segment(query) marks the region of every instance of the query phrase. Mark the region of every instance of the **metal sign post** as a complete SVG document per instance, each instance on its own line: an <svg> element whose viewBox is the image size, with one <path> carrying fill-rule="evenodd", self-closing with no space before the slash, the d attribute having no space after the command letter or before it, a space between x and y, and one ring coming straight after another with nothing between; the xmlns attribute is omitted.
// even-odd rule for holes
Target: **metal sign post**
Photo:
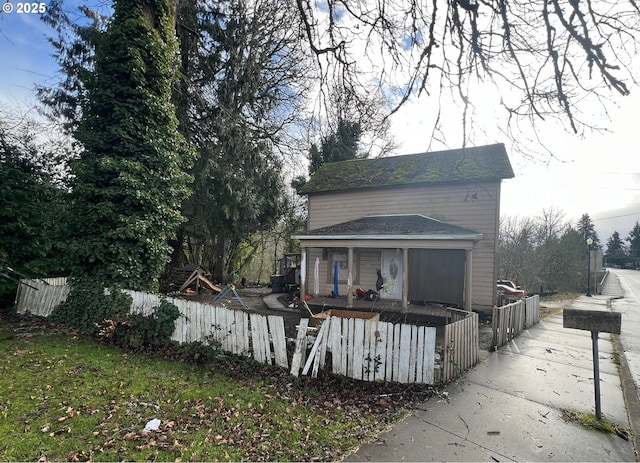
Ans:
<svg viewBox="0 0 640 463"><path fill-rule="evenodd" d="M595 404L596 419L601 421L600 383L599 372L598 337L600 332L606 332L614 334L620 334L621 330L621 314L613 312L588 310L566 309L563 312L563 327L591 331L593 361Z"/></svg>

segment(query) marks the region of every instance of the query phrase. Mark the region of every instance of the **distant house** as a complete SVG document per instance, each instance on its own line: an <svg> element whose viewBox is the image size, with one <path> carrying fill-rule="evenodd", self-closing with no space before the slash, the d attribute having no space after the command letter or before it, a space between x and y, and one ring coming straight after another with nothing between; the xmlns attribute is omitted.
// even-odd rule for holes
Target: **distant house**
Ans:
<svg viewBox="0 0 640 463"><path fill-rule="evenodd" d="M323 165L301 190L308 196L308 229L306 233L293 236L301 243L301 295L310 294L329 295L337 287L339 294L347 296L347 306L352 306L356 289L375 289L379 269L382 279L379 298L397 302L403 311L419 311L419 303L437 303L464 308L481 310L493 307L496 299L497 256L501 180L515 177L504 146L496 144L469 148L383 158L353 160Z"/></svg>

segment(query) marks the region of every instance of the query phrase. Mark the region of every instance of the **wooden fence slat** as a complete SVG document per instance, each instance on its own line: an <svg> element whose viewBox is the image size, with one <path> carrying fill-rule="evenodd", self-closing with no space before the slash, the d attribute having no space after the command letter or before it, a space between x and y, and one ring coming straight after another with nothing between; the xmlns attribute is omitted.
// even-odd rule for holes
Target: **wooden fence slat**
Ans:
<svg viewBox="0 0 640 463"><path fill-rule="evenodd" d="M293 376L298 377L300 373L300 369L303 361L303 355L306 351L307 339L307 329L309 321L309 318L304 318L300 320L298 327L295 349L292 360L292 364L290 372Z"/></svg>
<svg viewBox="0 0 640 463"><path fill-rule="evenodd" d="M355 319L354 322L353 351L353 379L363 380L364 347L364 335L365 323L364 319Z"/></svg>
<svg viewBox="0 0 640 463"><path fill-rule="evenodd" d="M371 348L371 323L367 321L368 322L363 323L363 350L362 354L363 358L363 375L362 379L369 382L369 377L371 373L375 370L375 355L372 355Z"/></svg>
<svg viewBox="0 0 640 463"><path fill-rule="evenodd" d="M413 382L419 383L423 383L424 374L423 369L424 364L425 348L425 335L426 327L417 327L417 335L416 366L415 381Z"/></svg>
<svg viewBox="0 0 640 463"><path fill-rule="evenodd" d="M323 322L321 325L319 332L313 345L306 362L301 375L307 375L318 352L319 347L323 340L324 335L329 325Z"/></svg>
<svg viewBox="0 0 640 463"><path fill-rule="evenodd" d="M239 331L241 327L238 323L238 316L242 311L226 308L226 312L228 332L227 338L228 340L228 351L236 355L240 355L239 340ZM264 359L268 364L269 357L265 356Z"/></svg>
<svg viewBox="0 0 640 463"><path fill-rule="evenodd" d="M377 371L381 369L381 357L377 351L379 340L378 321L368 321L367 323L370 334L369 341L369 349L370 355L373 361L372 366L369 372L369 376L368 381L375 381Z"/></svg>
<svg viewBox="0 0 640 463"><path fill-rule="evenodd" d="M395 353L395 340L394 336L395 330L395 325L391 324L388 324L386 329L387 333L386 346L385 376L385 381L392 381L394 377Z"/></svg>
<svg viewBox="0 0 640 463"><path fill-rule="evenodd" d="M240 345L242 350L239 354L246 356L250 355L251 350L250 345L250 335L249 324L250 316L248 312L238 311L240 316L241 336L241 341ZM285 348L285 354L286 352L286 346Z"/></svg>
<svg viewBox="0 0 640 463"><path fill-rule="evenodd" d="M288 368L288 360L286 348L286 338L285 334L284 321L283 317L270 315L268 318L269 332L270 332L273 344L273 349L276 365L284 368Z"/></svg>
<svg viewBox="0 0 640 463"><path fill-rule="evenodd" d="M214 323L212 326L212 338L215 342L216 348L221 349L223 348L224 332L224 327L223 327L226 310L220 306L215 306L214 309Z"/></svg>
<svg viewBox="0 0 640 463"><path fill-rule="evenodd" d="M410 369L409 382L414 384L417 380L418 370L418 359L420 355L419 351L419 332L421 328L415 325L412 325L412 332L410 364Z"/></svg>
<svg viewBox="0 0 640 463"><path fill-rule="evenodd" d="M238 310L227 308L227 315L228 337L228 346L229 351L235 354L239 354L238 343L238 331L239 327L237 323L237 316L240 311ZM265 363L270 363L270 358L268 355L264 355ZM260 335L263 336L262 332L268 330L263 325ZM266 320L262 320L262 324L266 326ZM262 345L264 350L264 340Z"/></svg>
<svg viewBox="0 0 640 463"><path fill-rule="evenodd" d="M329 337L328 337L331 326L328 319L324 322L328 325L325 333L324 334L324 339L320 346L318 358L318 367L316 367L314 362L315 374L316 375L312 377L317 377L317 368L324 368L326 363L326 357L327 349L329 341Z"/></svg>
<svg viewBox="0 0 640 463"><path fill-rule="evenodd" d="M261 363L270 363L270 349L267 342L268 336L267 334L268 330L265 318L261 315L256 313L250 313L251 334L254 359Z"/></svg>
<svg viewBox="0 0 640 463"><path fill-rule="evenodd" d="M355 320L351 318L347 320L347 334L346 338L347 344L346 350L347 356L347 372L346 376L351 378L355 378L354 367L354 352Z"/></svg>
<svg viewBox="0 0 640 463"><path fill-rule="evenodd" d="M234 317L232 311L225 307L223 311L224 315L224 344L223 349L227 352L233 352L233 327Z"/></svg>
<svg viewBox="0 0 640 463"><path fill-rule="evenodd" d="M331 351L332 365L332 371L336 374L345 375L346 369L342 366L346 364L346 359L343 355L342 342L342 319L338 317L330 317L329 338L328 344Z"/></svg>
<svg viewBox="0 0 640 463"><path fill-rule="evenodd" d="M349 338L349 319L342 319L341 322L341 361L341 370L343 375L348 376L349 374L349 347L350 343Z"/></svg>
<svg viewBox="0 0 640 463"><path fill-rule="evenodd" d="M401 345L400 347L401 339L401 328L400 324L395 324L393 331L393 353L392 376L392 380L400 382L399 377L401 357Z"/></svg>
<svg viewBox="0 0 640 463"><path fill-rule="evenodd" d="M437 331L435 327L425 327L425 335L423 365L422 369L423 371L423 377L422 382L425 384L435 384L435 365L436 343Z"/></svg>
<svg viewBox="0 0 640 463"><path fill-rule="evenodd" d="M374 381L383 381L385 377L387 365L387 328L389 324L385 322L378 322L376 334L377 334L375 354L378 359L379 357L379 366L376 371L374 377Z"/></svg>
<svg viewBox="0 0 640 463"><path fill-rule="evenodd" d="M250 340L250 332L249 328L250 322L250 314L240 310L236 310L236 330L238 331L237 340L238 350L239 348L238 355L249 356L251 351ZM286 351L286 345L285 347L285 353Z"/></svg>
<svg viewBox="0 0 640 463"><path fill-rule="evenodd" d="M204 343L206 338L207 334L205 327L205 309L204 304L198 302L194 315L194 339Z"/></svg>
<svg viewBox="0 0 640 463"><path fill-rule="evenodd" d="M203 341L208 345L214 341L213 336L213 332L215 328L216 321L215 316L216 315L215 308L212 307L210 311L203 311L203 320L201 329L203 334Z"/></svg>
<svg viewBox="0 0 640 463"><path fill-rule="evenodd" d="M411 350L411 325L402 324L400 327L400 353L398 377L398 382L403 383L407 383L409 379L409 374Z"/></svg>
<svg viewBox="0 0 640 463"><path fill-rule="evenodd" d="M318 372L321 365L324 365L324 361L326 356L326 347L328 339L327 337L330 326L325 320L318 336L320 343L315 356L313 360L313 364L312 377L315 378L318 376ZM326 328L323 331L322 328Z"/></svg>

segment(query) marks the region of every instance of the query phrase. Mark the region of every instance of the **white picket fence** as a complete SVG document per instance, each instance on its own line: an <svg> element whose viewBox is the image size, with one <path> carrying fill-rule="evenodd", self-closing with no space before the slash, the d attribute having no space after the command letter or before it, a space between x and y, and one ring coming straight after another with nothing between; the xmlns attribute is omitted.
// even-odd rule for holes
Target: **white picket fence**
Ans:
<svg viewBox="0 0 640 463"><path fill-rule="evenodd" d="M371 381L390 381L404 383L414 383L433 384L436 359L436 328L404 324L393 324L385 322L335 317L329 317L322 324L311 346L310 354L306 355L310 339L307 335L308 319L301 320L298 333L291 371L294 376L310 374L316 378L319 368L325 368L329 352L333 373L360 380Z"/></svg>
<svg viewBox="0 0 640 463"><path fill-rule="evenodd" d="M16 305L18 313L29 313L44 317L48 317L56 306L65 301L69 293L69 288L66 284L66 278L49 278L37 280L21 280L16 297Z"/></svg>
<svg viewBox="0 0 640 463"><path fill-rule="evenodd" d="M289 368L286 347L286 341L283 317L269 316L236 310L175 298L165 298L179 309L181 316L176 322L176 328L171 339L180 343L200 342L215 346L227 352L243 356L251 356L260 363L274 364L285 368ZM16 303L17 313L28 313L45 317L49 316L55 307L66 299L70 289L65 284L64 279L55 280L51 279L52 284L47 284L39 280L24 280L17 292ZM127 290L132 299L131 312L150 316L161 301L161 297L157 295Z"/></svg>
<svg viewBox="0 0 640 463"><path fill-rule="evenodd" d="M443 308L443 318L451 322L444 327L444 340L438 343L436 328L404 324L398 324L354 318L330 317L321 324L319 330L308 329L310 319L304 318L300 320L291 367L291 374L317 376L319 369L330 367L333 373L364 381L389 381L393 382L431 384L450 381L478 362L478 316L474 313ZM258 314L174 298L166 298L168 302L177 306L181 314L171 339L180 343L202 342L237 355L253 357L258 362L289 368L283 317ZM49 284L36 280L27 280L19 288L16 299L17 312L48 317L54 308L66 299L69 291L64 279L52 280ZM131 312L150 315L161 302L161 296L133 291L126 291L132 298Z"/></svg>

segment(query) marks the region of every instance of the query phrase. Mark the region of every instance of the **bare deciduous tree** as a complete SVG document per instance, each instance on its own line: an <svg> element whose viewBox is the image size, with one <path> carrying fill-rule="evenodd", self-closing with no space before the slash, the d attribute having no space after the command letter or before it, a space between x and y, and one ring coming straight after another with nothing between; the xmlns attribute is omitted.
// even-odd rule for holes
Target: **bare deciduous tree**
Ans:
<svg viewBox="0 0 640 463"><path fill-rule="evenodd" d="M505 217L501 219L499 244L500 250L500 277L512 279L531 292L564 291L572 291L583 290L586 251L578 230L571 227L563 212L555 208L543 209L536 217Z"/></svg>
<svg viewBox="0 0 640 463"><path fill-rule="evenodd" d="M628 95L634 79L630 65L638 47L640 8L636 1L602 0L598 1L554 0L513 1L501 0L383 0L375 2L367 0L326 0L322 1L296 0L300 23L300 34L307 40L325 86L337 85L354 95L367 95L373 87L393 102L388 113L393 114L413 96L427 94L435 104L428 107L436 116L436 128L440 120L440 102L456 100L461 104L464 142L468 136L477 94L491 85L498 87L502 99L500 103L510 121L534 124L551 116L562 115L570 131L577 132L596 123L582 112L593 103L604 104L613 94ZM510 123L507 132L514 130Z"/></svg>

